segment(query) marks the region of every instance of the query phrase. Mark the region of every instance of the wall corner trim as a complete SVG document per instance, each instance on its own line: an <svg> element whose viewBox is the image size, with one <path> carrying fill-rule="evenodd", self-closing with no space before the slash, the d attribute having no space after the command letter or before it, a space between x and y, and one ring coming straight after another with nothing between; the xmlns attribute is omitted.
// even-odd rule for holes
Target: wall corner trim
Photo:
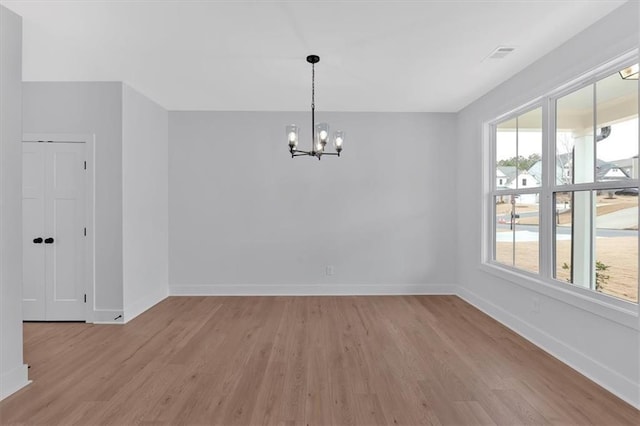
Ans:
<svg viewBox="0 0 640 426"><path fill-rule="evenodd" d="M156 292L156 294L148 294L143 298L136 301L134 303L128 304L125 299L124 315L124 323L127 323L154 306L162 301L168 297L168 292L166 288L162 288L161 291Z"/></svg>
<svg viewBox="0 0 640 426"><path fill-rule="evenodd" d="M0 377L0 400L4 399L31 383L31 382L28 378L28 365L23 364L7 372Z"/></svg>
<svg viewBox="0 0 640 426"><path fill-rule="evenodd" d="M94 319L93 324L124 324L124 314L123 310L119 309L95 309L93 315Z"/></svg>

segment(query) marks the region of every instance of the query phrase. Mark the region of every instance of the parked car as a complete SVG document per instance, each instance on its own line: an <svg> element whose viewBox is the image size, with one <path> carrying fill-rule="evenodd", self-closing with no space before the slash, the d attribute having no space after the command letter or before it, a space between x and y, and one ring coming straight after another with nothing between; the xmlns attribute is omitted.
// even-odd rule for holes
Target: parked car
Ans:
<svg viewBox="0 0 640 426"><path fill-rule="evenodd" d="M622 189L615 192L615 195L637 196L639 195L639 191L638 188L624 188L626 189Z"/></svg>

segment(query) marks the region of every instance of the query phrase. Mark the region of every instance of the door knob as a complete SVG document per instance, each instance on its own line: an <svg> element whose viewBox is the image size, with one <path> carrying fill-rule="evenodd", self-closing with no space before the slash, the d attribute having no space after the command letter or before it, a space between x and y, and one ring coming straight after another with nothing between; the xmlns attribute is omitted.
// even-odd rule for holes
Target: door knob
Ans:
<svg viewBox="0 0 640 426"><path fill-rule="evenodd" d="M33 238L33 243L37 244L41 244L43 242L43 238L39 237L34 239Z"/></svg>
<svg viewBox="0 0 640 426"><path fill-rule="evenodd" d="M44 241L45 244L52 244L54 241L55 240L51 237L47 238Z"/></svg>

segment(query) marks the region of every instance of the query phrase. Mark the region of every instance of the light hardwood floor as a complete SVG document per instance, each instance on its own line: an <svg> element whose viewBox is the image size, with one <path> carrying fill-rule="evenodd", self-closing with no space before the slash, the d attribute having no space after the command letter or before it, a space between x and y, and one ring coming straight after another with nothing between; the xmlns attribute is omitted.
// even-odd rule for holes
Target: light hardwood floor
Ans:
<svg viewBox="0 0 640 426"><path fill-rule="evenodd" d="M1 424L93 424L310 425L528 424L640 425L640 412L619 399L455 296L405 296L401 297L170 297L125 326L52 323L25 323L25 356L34 383L0 403Z"/></svg>

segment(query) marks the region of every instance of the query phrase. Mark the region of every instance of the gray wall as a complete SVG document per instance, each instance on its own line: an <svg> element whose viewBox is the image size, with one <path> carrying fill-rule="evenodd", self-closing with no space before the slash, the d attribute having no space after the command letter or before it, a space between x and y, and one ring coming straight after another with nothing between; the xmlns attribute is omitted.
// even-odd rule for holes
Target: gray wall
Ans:
<svg viewBox="0 0 640 426"><path fill-rule="evenodd" d="M110 82L69 83L65 82L25 82L23 86L23 129L25 133L95 134L95 140L95 304L96 310L119 311L123 309L123 263L122 250L123 244L122 221L122 83Z"/></svg>
<svg viewBox="0 0 640 426"><path fill-rule="evenodd" d="M298 123L301 127L301 150L310 146L310 113L292 112L169 112L169 281L173 293L303 293L413 292L428 291L424 285L455 282L455 178L455 114L317 113L318 119L348 133L342 158L290 158L284 130L286 123ZM327 276L324 269L329 265L334 266L334 275Z"/></svg>
<svg viewBox="0 0 640 426"><path fill-rule="evenodd" d="M123 224L123 270L124 292L124 320L128 321L167 296L168 292L168 114L166 110L128 86L124 83L123 88L122 152Z"/></svg>
<svg viewBox="0 0 640 426"><path fill-rule="evenodd" d="M481 266L482 228L482 124L567 82L584 72L638 47L639 34L638 21L638 2L629 2L621 7L468 107L458 114L458 172L457 223L459 227L457 264L459 269L459 280L465 298L591 378L637 406L640 404L640 362L638 309L635 305L635 316L609 310L610 316L602 316L603 307L599 303L589 302L576 296L567 296L561 289L516 279L506 280L491 274ZM540 313L534 312L531 307L535 296L539 301ZM611 320L617 316L619 321Z"/></svg>
<svg viewBox="0 0 640 426"><path fill-rule="evenodd" d="M27 369L23 362L22 311L22 147L21 141L22 131L21 93L22 53L22 18L0 5L0 400L27 384Z"/></svg>

